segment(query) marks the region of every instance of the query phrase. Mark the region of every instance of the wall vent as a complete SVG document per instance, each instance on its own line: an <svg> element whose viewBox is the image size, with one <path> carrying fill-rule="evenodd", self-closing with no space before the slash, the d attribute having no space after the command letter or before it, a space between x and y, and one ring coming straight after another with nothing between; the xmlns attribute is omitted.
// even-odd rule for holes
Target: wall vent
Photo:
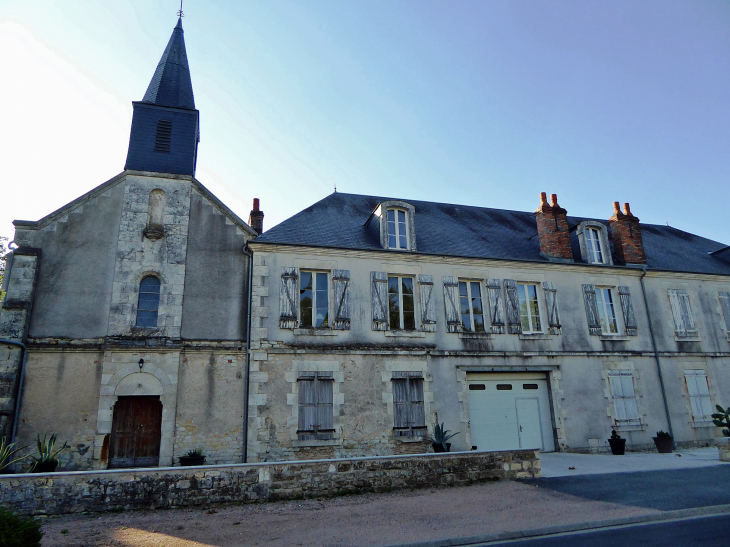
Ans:
<svg viewBox="0 0 730 547"><path fill-rule="evenodd" d="M158 120L157 126L154 151L159 152L168 153L170 152L171 134L172 122L165 120Z"/></svg>

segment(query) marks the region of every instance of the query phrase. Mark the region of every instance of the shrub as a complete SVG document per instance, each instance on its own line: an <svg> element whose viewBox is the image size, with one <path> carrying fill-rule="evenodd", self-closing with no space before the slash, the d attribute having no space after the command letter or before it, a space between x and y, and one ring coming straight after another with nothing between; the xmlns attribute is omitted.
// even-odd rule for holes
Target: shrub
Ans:
<svg viewBox="0 0 730 547"><path fill-rule="evenodd" d="M31 518L19 516L4 508L0 508L0 544L4 547L40 547L43 534L39 522Z"/></svg>

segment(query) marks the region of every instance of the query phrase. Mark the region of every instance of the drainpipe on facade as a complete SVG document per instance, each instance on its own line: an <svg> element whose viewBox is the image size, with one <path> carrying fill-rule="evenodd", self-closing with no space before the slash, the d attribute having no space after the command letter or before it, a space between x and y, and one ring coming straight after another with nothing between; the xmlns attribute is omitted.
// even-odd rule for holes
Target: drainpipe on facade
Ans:
<svg viewBox="0 0 730 547"><path fill-rule="evenodd" d="M16 438L19 412L23 387L27 353L27 347L23 343L5 339L0 339L0 343L11 345L21 348L21 359L19 377L15 392L15 405L11 428L10 443L15 442Z"/></svg>
<svg viewBox="0 0 730 547"><path fill-rule="evenodd" d="M669 433L674 438L673 431L663 379L660 360L654 334L652 321L645 289L644 278L648 272L645 267L641 269L643 272L640 278L641 288L649 325L650 335L652 341L654 357L656 362L662 397L666 415ZM673 441L673 450L675 447Z"/></svg>
<svg viewBox="0 0 730 547"><path fill-rule="evenodd" d="M247 316L246 339L245 366L244 410L243 427L243 449L242 462L247 463L248 418L249 398L249 387L250 383L249 379L250 369L250 345L251 323L252 291L253 261L253 253L246 244L243 248L243 253L249 257L248 274L248 293Z"/></svg>

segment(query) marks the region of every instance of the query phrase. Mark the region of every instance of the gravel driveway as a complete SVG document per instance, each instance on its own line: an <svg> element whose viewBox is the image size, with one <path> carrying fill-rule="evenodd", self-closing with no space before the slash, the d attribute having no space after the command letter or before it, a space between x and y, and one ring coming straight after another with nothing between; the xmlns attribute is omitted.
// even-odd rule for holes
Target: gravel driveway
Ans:
<svg viewBox="0 0 730 547"><path fill-rule="evenodd" d="M516 482L498 482L461 487L353 496L316 500L202 508L55 517L47 518L44 527L43 546L141 546L145 547L256 546L371 547L486 534L657 513L655 510L588 500Z"/></svg>

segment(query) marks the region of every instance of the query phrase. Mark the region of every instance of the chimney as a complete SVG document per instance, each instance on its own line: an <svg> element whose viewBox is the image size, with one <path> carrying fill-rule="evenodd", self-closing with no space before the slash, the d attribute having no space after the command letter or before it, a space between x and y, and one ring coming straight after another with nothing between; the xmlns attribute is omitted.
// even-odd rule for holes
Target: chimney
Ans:
<svg viewBox="0 0 730 547"><path fill-rule="evenodd" d="M573 262L573 257L567 220L567 211L559 206L556 193L551 195L551 204L547 204L547 194L543 191L540 195L541 203L535 213L540 245L540 254L551 261L560 262Z"/></svg>
<svg viewBox="0 0 730 547"><path fill-rule="evenodd" d="M259 198L253 198L253 208L250 213L249 221L249 225L256 233L260 235L263 230L263 223L264 213L260 209Z"/></svg>
<svg viewBox="0 0 730 547"><path fill-rule="evenodd" d="M641 232L639 224L639 219L632 214L628 203L624 203L624 212L622 213L620 209L619 202L613 202L614 214L609 220L610 228L616 256L620 261L626 264L646 264L646 259Z"/></svg>

